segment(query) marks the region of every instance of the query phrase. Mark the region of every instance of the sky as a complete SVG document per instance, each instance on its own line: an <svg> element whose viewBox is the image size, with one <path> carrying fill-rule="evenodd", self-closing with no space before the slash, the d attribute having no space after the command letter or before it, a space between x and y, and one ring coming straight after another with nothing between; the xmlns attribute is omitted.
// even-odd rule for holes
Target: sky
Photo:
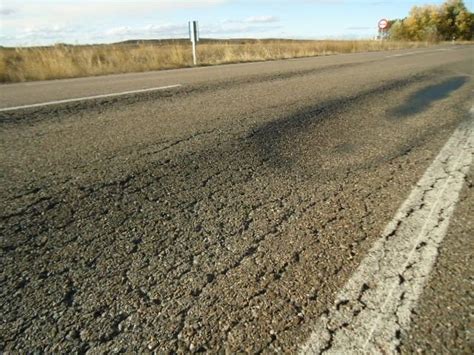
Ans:
<svg viewBox="0 0 474 355"><path fill-rule="evenodd" d="M376 34L378 21L382 18L404 18L412 6L428 3L437 4L444 2L435 0L416 1L410 0L297 0L290 1L274 0L97 0L0 0L0 46L20 46L45 45L59 43L79 44L96 43L110 43L131 39L183 38L188 36L187 24L189 20L199 20L201 38L283 38L306 39L348 39L371 38Z"/></svg>

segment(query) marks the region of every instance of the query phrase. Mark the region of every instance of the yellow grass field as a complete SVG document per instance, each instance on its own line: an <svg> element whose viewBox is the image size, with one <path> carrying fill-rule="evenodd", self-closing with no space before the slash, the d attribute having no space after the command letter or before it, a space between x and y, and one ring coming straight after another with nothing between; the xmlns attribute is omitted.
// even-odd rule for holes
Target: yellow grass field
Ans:
<svg viewBox="0 0 474 355"><path fill-rule="evenodd" d="M187 67L192 66L191 46L188 41L176 41L129 43L106 45L83 45L79 46L65 45L58 45L47 47L17 48L0 48L0 82L6 83L91 76L118 73L138 72ZM321 41L265 40L230 40L228 41L204 41L198 45L198 53L199 65L213 65L217 64L259 61L349 53L407 48L425 47L431 44L423 42L361 41L327 40Z"/></svg>

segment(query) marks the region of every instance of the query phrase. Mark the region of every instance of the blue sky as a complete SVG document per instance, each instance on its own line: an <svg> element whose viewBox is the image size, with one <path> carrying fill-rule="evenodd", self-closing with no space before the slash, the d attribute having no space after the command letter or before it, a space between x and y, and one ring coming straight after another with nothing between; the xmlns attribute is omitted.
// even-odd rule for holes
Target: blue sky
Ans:
<svg viewBox="0 0 474 355"><path fill-rule="evenodd" d="M381 0L295 0L291 1L275 0L137 0L133 1L107 0L0 0L0 45L11 46L41 45L59 43L107 43L129 39L178 38L187 36L187 21L195 19L200 21L201 36L208 38L266 38L270 37L322 39L327 38L372 38L376 33L377 21L382 18L401 18L406 16L412 6L428 3L437 4L444 2L435 0L420 1L406 0L391 1Z"/></svg>

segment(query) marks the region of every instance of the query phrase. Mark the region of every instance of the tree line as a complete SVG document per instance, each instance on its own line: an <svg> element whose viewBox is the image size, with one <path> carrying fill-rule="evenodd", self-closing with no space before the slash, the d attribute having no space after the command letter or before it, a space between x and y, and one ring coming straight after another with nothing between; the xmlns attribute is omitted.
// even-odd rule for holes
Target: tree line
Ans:
<svg viewBox="0 0 474 355"><path fill-rule="evenodd" d="M463 0L448 0L440 5L434 5L414 6L407 17L403 19L398 19L389 21L389 38L395 40L420 41L431 41L462 40L474 40L474 14L468 10Z"/></svg>

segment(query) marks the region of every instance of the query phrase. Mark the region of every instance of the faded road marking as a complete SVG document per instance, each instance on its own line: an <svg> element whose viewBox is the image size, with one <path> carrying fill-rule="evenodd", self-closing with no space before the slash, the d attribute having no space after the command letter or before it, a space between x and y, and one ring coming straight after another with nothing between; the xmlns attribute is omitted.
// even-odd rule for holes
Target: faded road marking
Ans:
<svg viewBox="0 0 474 355"><path fill-rule="evenodd" d="M474 151L474 112L471 108L471 117L456 130L398 211L395 217L387 226L381 237L374 245L355 273L339 293L333 306L320 316L308 341L301 349L302 354L322 353L339 354L369 353L382 354L398 352L401 334L409 329L412 312L427 280L438 253L438 249L445 235L465 178L471 164Z"/></svg>
<svg viewBox="0 0 474 355"><path fill-rule="evenodd" d="M115 93L105 94L76 98L60 100L52 101L41 103L12 107L2 108L1 107L0 112L19 110L23 109L40 107L59 104L81 101L112 97L121 96L132 94L170 89L183 86L181 84L177 84L173 85L166 86L135 90L121 92Z"/></svg>
<svg viewBox="0 0 474 355"><path fill-rule="evenodd" d="M390 58L401 57L419 54L434 53L438 52L439 51L451 51L454 49L444 48L440 48L438 49L431 50L417 51L409 52L397 54L389 55L386 56L386 58Z"/></svg>

